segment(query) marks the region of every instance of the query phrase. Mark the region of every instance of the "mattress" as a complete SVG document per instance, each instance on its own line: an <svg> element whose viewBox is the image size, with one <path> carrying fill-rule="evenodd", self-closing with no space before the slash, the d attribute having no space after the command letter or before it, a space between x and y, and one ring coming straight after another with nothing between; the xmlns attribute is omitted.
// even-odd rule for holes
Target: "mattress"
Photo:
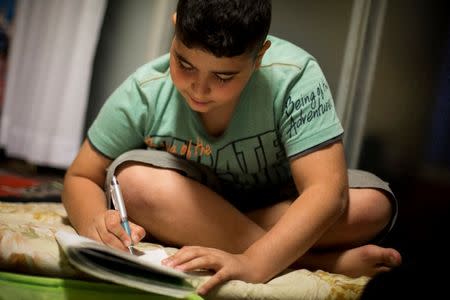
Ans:
<svg viewBox="0 0 450 300"><path fill-rule="evenodd" d="M74 228L69 223L65 209L61 203L18 203L0 202L0 299L96 299L172 299L169 297L161 296L110 283L100 281L86 275L71 266L55 239L55 233L59 230L75 232ZM205 299L281 299L358 299L369 279L368 277L352 278L319 270L311 271L304 269L298 270L288 270L264 284L252 284L237 280L232 280L224 284L208 295ZM170 254L177 250L163 245L141 242L138 246L143 249L153 249L160 248Z"/></svg>

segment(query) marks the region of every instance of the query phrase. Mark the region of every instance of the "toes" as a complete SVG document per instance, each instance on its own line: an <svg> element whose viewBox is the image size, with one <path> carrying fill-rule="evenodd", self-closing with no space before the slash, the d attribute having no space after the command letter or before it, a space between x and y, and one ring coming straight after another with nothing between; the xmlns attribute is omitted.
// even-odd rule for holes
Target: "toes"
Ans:
<svg viewBox="0 0 450 300"><path fill-rule="evenodd" d="M400 254L397 250L390 248L386 248L388 249L382 249L384 250L383 257L384 262L386 266L391 267L395 267L400 265L402 261L402 259Z"/></svg>
<svg viewBox="0 0 450 300"><path fill-rule="evenodd" d="M402 260L400 253L396 250L392 248L385 248L375 245L367 245L362 247L362 254L365 259L368 263L372 262L373 265L377 267L385 267L389 268L395 267L401 264Z"/></svg>
<svg viewBox="0 0 450 300"><path fill-rule="evenodd" d="M387 272L392 270L392 268L391 267L387 267L387 266L382 265L377 267L376 267L370 276L371 276L371 277L376 275L377 274Z"/></svg>

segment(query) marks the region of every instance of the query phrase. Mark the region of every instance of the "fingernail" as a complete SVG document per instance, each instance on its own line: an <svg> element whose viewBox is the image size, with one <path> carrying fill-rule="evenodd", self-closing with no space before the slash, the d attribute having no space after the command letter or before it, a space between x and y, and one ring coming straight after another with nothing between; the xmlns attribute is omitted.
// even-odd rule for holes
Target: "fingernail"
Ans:
<svg viewBox="0 0 450 300"><path fill-rule="evenodd" d="M132 235L132 239L134 242L138 242L139 238L137 235Z"/></svg>

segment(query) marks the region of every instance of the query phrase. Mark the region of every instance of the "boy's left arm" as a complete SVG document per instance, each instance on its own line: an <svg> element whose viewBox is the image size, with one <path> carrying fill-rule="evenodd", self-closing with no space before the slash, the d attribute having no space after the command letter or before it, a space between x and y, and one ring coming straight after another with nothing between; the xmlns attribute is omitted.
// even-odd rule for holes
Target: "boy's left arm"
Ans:
<svg viewBox="0 0 450 300"><path fill-rule="evenodd" d="M289 266L307 252L338 219L346 210L348 203L348 186L347 169L342 142L338 141L304 156L291 160L291 170L299 195L275 226L245 251L246 255L251 256L253 260L258 260L262 265L261 273L269 277L262 280L267 280ZM266 253L257 252L261 249L267 249Z"/></svg>
<svg viewBox="0 0 450 300"><path fill-rule="evenodd" d="M198 290L201 294L205 293L218 284L231 279L238 279L250 282L265 282L270 279L289 266L309 250L341 215L347 207L348 195L347 171L342 142L339 141L308 154L291 160L291 168L293 177L300 195L292 204L276 225L252 245L243 254L230 254L220 250L202 247L191 247L185 251L181 251L176 259L176 263L169 263L185 270L190 270L198 268L214 269L216 273Z"/></svg>

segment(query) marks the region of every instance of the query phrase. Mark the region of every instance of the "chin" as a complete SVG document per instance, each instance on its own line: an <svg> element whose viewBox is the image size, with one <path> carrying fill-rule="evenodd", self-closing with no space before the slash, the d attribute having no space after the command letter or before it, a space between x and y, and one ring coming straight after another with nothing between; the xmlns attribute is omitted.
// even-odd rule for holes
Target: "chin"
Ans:
<svg viewBox="0 0 450 300"><path fill-rule="evenodd" d="M202 107L200 108L196 106L188 104L191 109L192 110L199 113L206 113L210 111L210 108L206 107Z"/></svg>

